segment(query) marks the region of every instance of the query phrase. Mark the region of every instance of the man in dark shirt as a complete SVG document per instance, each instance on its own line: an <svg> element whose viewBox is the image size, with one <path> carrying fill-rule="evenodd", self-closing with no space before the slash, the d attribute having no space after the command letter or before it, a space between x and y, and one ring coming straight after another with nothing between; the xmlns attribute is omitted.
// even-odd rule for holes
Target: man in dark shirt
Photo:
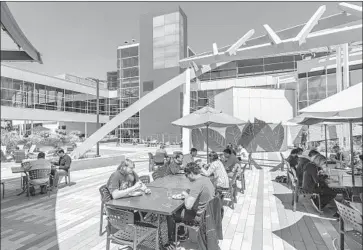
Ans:
<svg viewBox="0 0 363 250"><path fill-rule="evenodd" d="M225 162L223 162L225 168L227 172L227 173L232 172L233 169L236 164L239 163L237 158L235 154L233 154L231 149L227 148L223 151Z"/></svg>
<svg viewBox="0 0 363 250"><path fill-rule="evenodd" d="M200 169L197 163L193 162L187 164L185 168L185 176L191 181L190 189L181 193L184 199L184 207L178 211L176 213L173 217L168 216L167 220L168 224L168 228L169 246L166 246L166 249L176 249L172 246L175 239L175 222L190 222L194 221L197 217L201 215L206 208L208 202L214 197L215 193L215 189L212 183L209 178L201 175Z"/></svg>
<svg viewBox="0 0 363 250"><path fill-rule="evenodd" d="M301 187L303 182L303 174L305 170L305 165L310 162L310 160L307 156L301 155L298 160L298 164L296 168L296 172L298 181L298 186Z"/></svg>
<svg viewBox="0 0 363 250"><path fill-rule="evenodd" d="M51 173L54 177L54 184L57 186L60 181L61 181L62 177L67 175L71 165L72 161L71 157L65 153L63 149L61 149L58 151L59 159L58 163L54 163L55 166L59 166L59 167L58 171L55 167L52 167ZM58 178L61 177L60 179Z"/></svg>
<svg viewBox="0 0 363 250"><path fill-rule="evenodd" d="M180 173L181 169L182 171L183 165L182 167L183 161L183 154L178 152L173 159L172 158L168 164L167 162L166 175L174 175Z"/></svg>

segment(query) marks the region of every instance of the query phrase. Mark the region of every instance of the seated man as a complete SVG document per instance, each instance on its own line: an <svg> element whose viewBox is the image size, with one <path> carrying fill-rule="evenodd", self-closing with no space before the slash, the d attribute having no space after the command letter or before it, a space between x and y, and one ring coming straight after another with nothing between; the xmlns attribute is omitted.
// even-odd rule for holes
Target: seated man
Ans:
<svg viewBox="0 0 363 250"><path fill-rule="evenodd" d="M336 163L341 164L346 164L346 160L345 156L338 145L335 145L333 148L333 150L335 154L336 155L331 155L330 160Z"/></svg>
<svg viewBox="0 0 363 250"><path fill-rule="evenodd" d="M232 172L233 169L238 162L238 160L235 154L232 153L231 149L227 148L223 151L223 152L225 160L224 164L223 162L225 168L227 172L227 173Z"/></svg>
<svg viewBox="0 0 363 250"><path fill-rule="evenodd" d="M296 168L298 164L298 155L301 155L303 151L301 148L294 148L290 153L289 157L285 160L288 162L289 162L291 168L294 168L296 171Z"/></svg>
<svg viewBox="0 0 363 250"><path fill-rule="evenodd" d="M168 232L169 244L165 249L175 249L174 243L175 239L175 222L188 222L199 221L199 218L205 209L209 200L213 198L215 194L215 190L213 185L209 178L205 177L201 175L199 166L193 162L187 165L185 169L185 173L186 177L191 181L190 189L181 193L184 199L184 207L178 211L176 213L173 217L167 217L168 227Z"/></svg>
<svg viewBox="0 0 363 250"><path fill-rule="evenodd" d="M206 168L201 168L201 174L208 177L212 175L213 173L214 177L215 183L216 188L224 189L228 189L229 187L229 179L226 171L221 161L219 160L218 155L216 152L212 151L209 155L210 163L208 170L204 169Z"/></svg>
<svg viewBox="0 0 363 250"><path fill-rule="evenodd" d="M333 199L337 196L337 192L327 186L325 179L320 176L321 170L326 163L326 158L319 154L320 155L315 155L311 162L307 163L305 167L305 171L303 177L303 189L309 192L314 193L320 193L320 200L321 210ZM315 209L319 210L317 198L311 197L312 203Z"/></svg>
<svg viewBox="0 0 363 250"><path fill-rule="evenodd" d="M239 161L249 162L248 161L248 153L246 149L241 145L239 145L237 149L237 157Z"/></svg>
<svg viewBox="0 0 363 250"><path fill-rule="evenodd" d="M191 162L194 162L194 159L197 155L197 149L195 148L191 148L190 153L190 154L183 155L183 167L186 167L187 164Z"/></svg>
<svg viewBox="0 0 363 250"><path fill-rule="evenodd" d="M58 163L53 164L56 166L59 166L59 169L52 168L52 172L51 173L54 177L55 188L58 184L60 180L59 177L59 175L62 179L62 177L67 175L71 165L72 160L70 156L66 154L65 154L63 149L61 149L58 151L59 159Z"/></svg>
<svg viewBox="0 0 363 250"><path fill-rule="evenodd" d="M303 182L303 174L305 170L305 165L310 162L310 159L308 155L306 154L302 154L298 159L298 163L296 167L296 173L298 181L298 186L301 187Z"/></svg>
<svg viewBox="0 0 363 250"><path fill-rule="evenodd" d="M163 144L161 144L159 149L156 150L155 155L159 154L160 155L164 155L164 158L168 158L168 156L167 152L165 148L165 145Z"/></svg>
<svg viewBox="0 0 363 250"><path fill-rule="evenodd" d="M174 175L180 173L183 168L182 164L183 162L183 154L178 152L173 159L169 160L171 161L167 163L166 173L164 174L169 175Z"/></svg>
<svg viewBox="0 0 363 250"><path fill-rule="evenodd" d="M37 160L33 161L30 162L30 166L29 170L46 169L51 170L51 163L47 160L45 158L45 153L43 152L39 152L37 158ZM46 193L46 185L43 184L49 181L49 177L46 178L31 180L30 182L32 185L29 190L31 195L35 195L35 191L34 184L35 186L39 185L41 188L41 192L39 193L43 194Z"/></svg>

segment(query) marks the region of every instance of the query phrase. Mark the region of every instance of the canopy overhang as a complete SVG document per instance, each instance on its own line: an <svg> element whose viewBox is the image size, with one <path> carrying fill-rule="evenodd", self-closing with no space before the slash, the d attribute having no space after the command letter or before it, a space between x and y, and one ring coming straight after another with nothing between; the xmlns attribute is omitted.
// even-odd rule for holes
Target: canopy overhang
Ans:
<svg viewBox="0 0 363 250"><path fill-rule="evenodd" d="M30 42L25 35L21 30L12 14L11 14L10 10L5 2L1 2L1 27L11 38L22 50L16 51L9 50L1 51L1 61L26 61L37 62L42 64L42 59L40 54Z"/></svg>

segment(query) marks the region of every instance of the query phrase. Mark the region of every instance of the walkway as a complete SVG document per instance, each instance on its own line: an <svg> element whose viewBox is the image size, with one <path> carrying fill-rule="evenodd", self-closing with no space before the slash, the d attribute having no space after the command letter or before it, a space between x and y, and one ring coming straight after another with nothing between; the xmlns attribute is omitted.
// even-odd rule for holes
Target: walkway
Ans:
<svg viewBox="0 0 363 250"><path fill-rule="evenodd" d="M98 236L100 207L99 187L106 182L111 173L115 170L117 166L73 172L72 177L73 185L60 188L57 194L53 193L50 198L38 195L29 199L23 196L15 196L15 189L19 187L19 180L10 180L6 185L6 199L1 201L1 247L8 250L17 249L60 249L64 250L99 249L105 249L105 236ZM292 212L290 191L282 184L272 181L278 172L269 172L269 167L261 170L246 170L246 194L240 194L234 210L227 208L223 222L224 239L220 244L223 250L251 249L256 250L285 250L289 249L314 250L332 249L332 239L338 236L336 229L337 221L319 217L313 209L308 200L302 198L296 212ZM147 162L137 162L137 172L141 174L147 173ZM185 249L198 249L194 244L184 244ZM332 213L327 208L326 214ZM111 249L118 249L113 244Z"/></svg>

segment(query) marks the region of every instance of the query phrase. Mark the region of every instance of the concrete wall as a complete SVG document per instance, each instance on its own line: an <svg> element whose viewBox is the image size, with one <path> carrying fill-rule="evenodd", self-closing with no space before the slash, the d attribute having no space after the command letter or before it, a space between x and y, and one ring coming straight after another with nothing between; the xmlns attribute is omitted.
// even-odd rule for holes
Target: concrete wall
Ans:
<svg viewBox="0 0 363 250"><path fill-rule="evenodd" d="M295 106L295 92L292 90L260 89L238 88L232 88L215 96L215 107L227 113L245 121L254 121L255 118L265 121L267 123L279 123L293 118Z"/></svg>
<svg viewBox="0 0 363 250"><path fill-rule="evenodd" d="M140 111L140 138L157 134L168 134L179 135L181 132L180 128L171 125L171 122L181 117L181 102L180 98L181 88L177 88L157 100ZM141 17L140 22L140 95L141 97L148 93L143 91L143 83L146 81L153 81L153 85L154 89L168 81L181 73L180 67L153 70L153 23L152 18L159 15L159 13L154 15L148 14Z"/></svg>

